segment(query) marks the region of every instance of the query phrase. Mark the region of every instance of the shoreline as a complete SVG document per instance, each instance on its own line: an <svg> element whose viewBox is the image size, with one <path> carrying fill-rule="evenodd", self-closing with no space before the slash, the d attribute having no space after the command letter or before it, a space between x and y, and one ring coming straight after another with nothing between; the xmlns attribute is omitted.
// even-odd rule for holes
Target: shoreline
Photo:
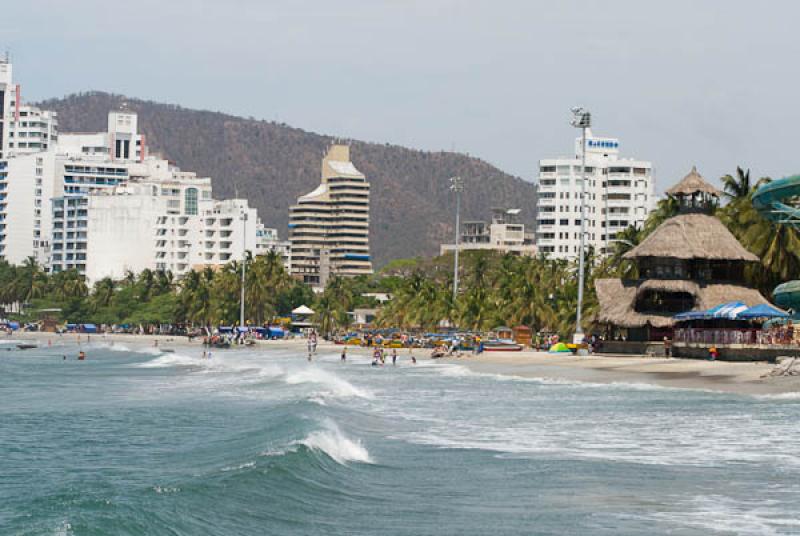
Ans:
<svg viewBox="0 0 800 536"><path fill-rule="evenodd" d="M492 353L487 351L478 356L467 354L462 356L432 360L428 349L415 349L414 354L418 360L461 365L476 373L495 374L528 378L552 379L590 383L639 383L664 387L689 389L746 395L781 395L789 393L800 393L800 376L761 378L776 366L763 362L733 362L635 356L609 356L596 354L588 356L558 355L534 351ZM187 348L202 347L199 338L190 343L186 337L163 335L97 334L91 336L91 342L113 342L126 343L142 347L153 347L156 340L162 348L181 347ZM77 334L58 334L39 332L16 333L9 341L57 341L63 343L78 343ZM306 339L300 338L258 342L250 350L285 349L297 348L299 352L305 353ZM318 352L341 352L342 346L320 340ZM367 348L348 346L348 354L369 356L373 350ZM407 357L408 351L404 348L398 352L402 361ZM87 334L81 334L80 341L87 342Z"/></svg>

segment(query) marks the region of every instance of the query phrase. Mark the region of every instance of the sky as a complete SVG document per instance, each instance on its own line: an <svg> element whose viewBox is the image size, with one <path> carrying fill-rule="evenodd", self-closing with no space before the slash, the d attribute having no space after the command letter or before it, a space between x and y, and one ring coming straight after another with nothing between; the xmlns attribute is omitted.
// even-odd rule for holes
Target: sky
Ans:
<svg viewBox="0 0 800 536"><path fill-rule="evenodd" d="M619 137L621 155L653 161L660 192L684 176L694 164L710 180L735 171L737 164L751 169L753 177L800 174L797 139L800 43L796 31L800 1L690 0L583 0L469 0L227 0L223 1L141 0L126 3L89 0L27 1L4 4L0 25L0 50L10 50L16 78L27 101L97 90L281 122L319 133L430 150L455 150L479 157L525 180L536 180L539 159L570 155L577 132L569 123L571 106L582 105L591 111L596 135Z"/></svg>

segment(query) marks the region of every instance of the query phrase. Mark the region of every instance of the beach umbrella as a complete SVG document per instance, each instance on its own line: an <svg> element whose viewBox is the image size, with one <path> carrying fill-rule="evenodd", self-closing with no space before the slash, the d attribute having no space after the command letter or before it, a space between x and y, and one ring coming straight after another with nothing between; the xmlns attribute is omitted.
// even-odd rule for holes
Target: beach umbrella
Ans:
<svg viewBox="0 0 800 536"><path fill-rule="evenodd" d="M789 318L790 315L784 311L768 304L761 304L747 309L741 312L737 316L738 319L775 318Z"/></svg>

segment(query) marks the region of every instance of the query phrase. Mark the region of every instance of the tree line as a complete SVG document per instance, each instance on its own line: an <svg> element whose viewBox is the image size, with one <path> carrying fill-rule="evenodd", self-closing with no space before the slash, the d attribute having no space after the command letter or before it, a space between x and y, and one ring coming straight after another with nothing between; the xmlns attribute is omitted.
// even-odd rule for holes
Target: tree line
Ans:
<svg viewBox="0 0 800 536"><path fill-rule="evenodd" d="M377 303L365 294L384 291L393 298L378 310L377 326L432 330L444 323L469 330L488 330L501 325L527 325L534 330L568 335L574 329L577 301L577 267L575 262L538 257L524 257L488 251L464 252L458 296L452 296L452 254L428 259L402 259L391 262L378 274L350 279L332 276L323 292L317 295L306 285L290 277L277 253L247 259L245 286L245 316L249 324L260 325L289 314L294 307L306 304L316 311L315 318L324 334L348 328L353 320L348 313L359 307L375 307ZM104 324L154 324L231 325L238 322L241 285L241 265L237 260L218 269L204 268L177 280L168 272L145 270L138 274L128 273L122 280L101 279L89 289L81 275L72 270L49 275L31 259L16 267L0 261L0 304L27 303L30 309L61 308L63 320ZM745 273L749 284L768 296L776 285L800 274L800 235L794 227L766 220L752 207L752 193L769 178L751 181L749 171L739 170L722 178L726 202L714 212L743 245L761 259ZM669 197L660 201L641 229L630 227L618 234L608 258L594 263L594 251L589 251L583 315L588 330L597 305L593 280L602 277L636 278L635 266L622 256L678 210L676 201Z"/></svg>

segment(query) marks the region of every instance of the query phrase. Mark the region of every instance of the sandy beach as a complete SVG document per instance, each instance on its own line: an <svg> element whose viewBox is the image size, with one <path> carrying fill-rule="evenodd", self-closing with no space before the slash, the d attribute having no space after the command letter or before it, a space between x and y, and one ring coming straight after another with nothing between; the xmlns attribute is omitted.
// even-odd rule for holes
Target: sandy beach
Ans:
<svg viewBox="0 0 800 536"><path fill-rule="evenodd" d="M532 351L510 353L506 352L495 353L486 352L479 356L465 353L462 357L441 359L440 363L453 363L468 367L473 372L535 378L546 378L593 383L642 383L667 387L706 390L751 395L779 395L787 393L800 393L800 377L762 377L776 366L761 362L751 363L697 360L638 356L617 356L595 355L583 357ZM160 335L98 334L91 336L91 342L114 342L135 346L153 346L156 340L161 348L179 348L202 347L199 338L190 343L185 337ZM54 344L74 343L79 340L76 334L33 333L15 333L13 340L35 340L42 344L49 339ZM257 347L265 350L265 358L269 349L297 348L299 354L305 354L306 340L297 339L258 341ZM320 341L318 352L341 352L342 346ZM350 355L371 355L371 348L347 347ZM415 348L414 353L418 360L429 360L430 351ZM407 358L408 350L399 350L401 361ZM87 335L80 335L81 342L87 342ZM224 356L225 349L216 352Z"/></svg>

